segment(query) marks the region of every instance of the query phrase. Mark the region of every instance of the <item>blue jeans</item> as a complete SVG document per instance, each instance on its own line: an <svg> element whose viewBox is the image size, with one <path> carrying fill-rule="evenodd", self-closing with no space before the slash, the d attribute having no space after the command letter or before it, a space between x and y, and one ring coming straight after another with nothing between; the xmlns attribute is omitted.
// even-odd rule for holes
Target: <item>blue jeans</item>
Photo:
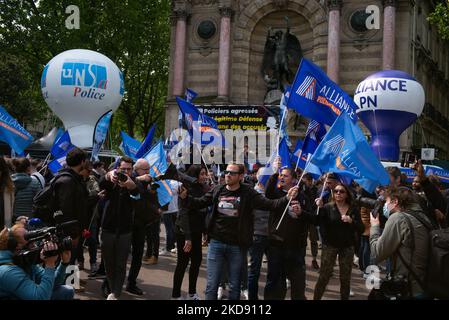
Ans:
<svg viewBox="0 0 449 320"><path fill-rule="evenodd" d="M60 286L55 286L52 293L51 300L73 300L74 296L74 290L72 286L64 285L58 285Z"/></svg>
<svg viewBox="0 0 449 320"><path fill-rule="evenodd" d="M208 248L207 261L207 277L206 296L206 300L217 300L217 293L219 284L222 279L223 270L226 263L228 268L228 276L231 289L229 299L232 300L239 300L240 296L240 292L241 270L243 258L242 251L239 246L226 244L220 241L211 238Z"/></svg>
<svg viewBox="0 0 449 320"><path fill-rule="evenodd" d="M248 272L248 296L249 300L258 300L258 284L262 262L263 254L267 251L268 247L268 240L267 236L258 235L254 235L253 240L253 245L249 249L250 260L250 264Z"/></svg>
<svg viewBox="0 0 449 320"><path fill-rule="evenodd" d="M369 240L369 236L363 236L362 234L361 238L361 242L359 252L359 266L361 270L361 271L365 272L366 269L370 264L371 266L370 246Z"/></svg>
<svg viewBox="0 0 449 320"><path fill-rule="evenodd" d="M286 286L286 279L289 278L291 285L291 300L305 300L305 287L306 283L305 260L306 248L294 249L290 249L271 245L268 250L268 262L267 281L264 292L264 300L281 300L285 299L287 289Z"/></svg>

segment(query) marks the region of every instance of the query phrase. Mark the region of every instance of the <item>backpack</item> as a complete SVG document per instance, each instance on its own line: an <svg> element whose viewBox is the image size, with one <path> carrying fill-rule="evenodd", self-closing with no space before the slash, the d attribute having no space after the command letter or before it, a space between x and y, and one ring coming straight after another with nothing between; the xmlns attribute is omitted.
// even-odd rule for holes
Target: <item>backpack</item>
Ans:
<svg viewBox="0 0 449 320"><path fill-rule="evenodd" d="M37 193L33 199L32 214L33 217L38 218L46 225L55 225L56 223L54 216L54 213L59 209L58 206L54 187L56 182L60 177L67 176L74 177L68 172L62 172L54 177L44 188Z"/></svg>
<svg viewBox="0 0 449 320"><path fill-rule="evenodd" d="M432 298L443 299L449 299L449 228L441 229L436 229L418 213L412 212L406 212L416 218L421 223L422 223L429 232L429 251L425 282L423 283L422 281L404 260L402 256L399 253L399 257L412 275L417 281L427 295ZM413 244L412 247L414 247L414 241L413 228L408 217L406 217L407 222L412 233Z"/></svg>

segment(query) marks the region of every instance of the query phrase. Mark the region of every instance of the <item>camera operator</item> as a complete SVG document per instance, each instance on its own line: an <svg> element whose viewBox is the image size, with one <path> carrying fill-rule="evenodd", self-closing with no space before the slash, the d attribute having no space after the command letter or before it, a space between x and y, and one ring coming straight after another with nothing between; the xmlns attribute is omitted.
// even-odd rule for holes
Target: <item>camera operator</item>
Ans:
<svg viewBox="0 0 449 320"><path fill-rule="evenodd" d="M142 185L131 178L133 166L133 162L131 158L125 156L120 159L118 168L107 173L100 181L100 189L105 191L105 198L107 202L104 211L102 224L101 243L102 254L104 261L108 284L111 292L107 297L108 300L116 300L121 295L122 289L126 275L126 264L131 245L131 236L133 225L133 197L138 197L142 192L137 188Z"/></svg>
<svg viewBox="0 0 449 320"><path fill-rule="evenodd" d="M22 249L25 249L28 244L24 237L26 230L22 224L17 224L9 230L5 228L0 232L0 300L5 299L34 300L69 300L73 299L74 291L72 287L64 284L66 273L66 268L69 263L71 255L70 250L62 252L61 257L61 262L57 268L56 263L59 257L58 255L46 257L44 253L50 251L57 250L57 245L50 241L45 243L40 253L40 256L44 263L44 267L37 264L23 265L19 266L16 258Z"/></svg>

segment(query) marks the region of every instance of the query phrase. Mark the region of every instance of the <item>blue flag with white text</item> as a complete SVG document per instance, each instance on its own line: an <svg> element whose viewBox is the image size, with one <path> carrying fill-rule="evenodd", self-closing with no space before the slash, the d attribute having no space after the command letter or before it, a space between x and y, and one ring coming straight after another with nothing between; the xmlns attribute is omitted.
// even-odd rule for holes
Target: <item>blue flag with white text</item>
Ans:
<svg viewBox="0 0 449 320"><path fill-rule="evenodd" d="M373 152L361 130L358 125L352 122L350 118L346 113L342 113L337 119L320 144L311 158L309 162L319 168L323 173L328 172L334 172L339 175L348 177L356 182L367 191L372 193L378 185L388 185L390 181L389 176L382 165Z"/></svg>
<svg viewBox="0 0 449 320"><path fill-rule="evenodd" d="M29 132L19 124L15 118L13 118L0 104L0 140L5 142L14 150L16 154L22 155L25 149L28 145L32 143L33 138Z"/></svg>
<svg viewBox="0 0 449 320"><path fill-rule="evenodd" d="M103 144L106 138L110 122L112 115L112 110L111 110L104 114L103 114L97 122L95 128L93 138L93 143L91 157L91 161L98 161L98 155Z"/></svg>
<svg viewBox="0 0 449 320"><path fill-rule="evenodd" d="M357 122L356 110L359 109L351 97L336 84L316 65L303 57L296 75L287 104L287 107L292 109L304 116L325 124L331 126L337 117L342 113L346 113L352 121Z"/></svg>

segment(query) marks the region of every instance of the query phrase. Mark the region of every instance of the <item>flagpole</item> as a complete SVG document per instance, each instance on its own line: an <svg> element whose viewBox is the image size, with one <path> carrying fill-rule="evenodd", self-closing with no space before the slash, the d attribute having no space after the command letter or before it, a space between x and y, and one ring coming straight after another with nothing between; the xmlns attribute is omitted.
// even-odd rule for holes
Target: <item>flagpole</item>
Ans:
<svg viewBox="0 0 449 320"><path fill-rule="evenodd" d="M284 120L285 116L288 112L288 110L286 107L286 112L282 112L282 115L279 128L278 130L279 134L278 143L277 155L279 156L279 146L281 139L281 135L282 127Z"/></svg>
<svg viewBox="0 0 449 320"><path fill-rule="evenodd" d="M276 227L276 230L278 230L281 223L287 211L292 200L292 198L290 198L286 207L283 213L279 222ZM300 177L296 186L296 187L300 187L299 186L301 182L303 177L307 171L308 167L310 163L310 161L308 161L303 172L302 171L301 177Z"/></svg>
<svg viewBox="0 0 449 320"><path fill-rule="evenodd" d="M301 154L299 154L297 162L296 161L295 171L295 173L297 169L299 164L299 161L302 155L302 149L300 153Z"/></svg>
<svg viewBox="0 0 449 320"><path fill-rule="evenodd" d="M325 187L328 179L328 174L326 174L326 176L325 180L323 184L323 189L322 187L321 193L319 199L322 199L324 192ZM316 216L317 214L318 216L319 211L319 207L317 206Z"/></svg>
<svg viewBox="0 0 449 320"><path fill-rule="evenodd" d="M213 179L212 181L212 177L210 177L209 169L208 168L204 158L201 150L198 144L194 143L198 149L199 153L200 151L201 159L203 160L206 170L208 176L211 181L212 184L214 184Z"/></svg>
<svg viewBox="0 0 449 320"><path fill-rule="evenodd" d="M42 170L46 169L48 165L47 162L49 159L51 155L51 152L49 153L48 154L44 160L44 166L37 172L41 173Z"/></svg>

